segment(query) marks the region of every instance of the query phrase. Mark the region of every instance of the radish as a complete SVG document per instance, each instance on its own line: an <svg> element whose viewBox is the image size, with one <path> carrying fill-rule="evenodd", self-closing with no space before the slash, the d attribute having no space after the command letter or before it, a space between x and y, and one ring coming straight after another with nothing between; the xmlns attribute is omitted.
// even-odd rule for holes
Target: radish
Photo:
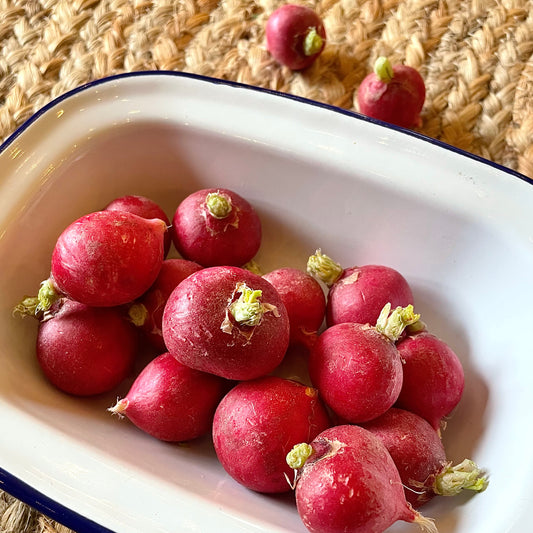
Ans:
<svg viewBox="0 0 533 533"><path fill-rule="evenodd" d="M411 67L400 64L392 65L387 58L379 57L375 62L374 71L364 78L358 90L357 97L360 112L367 116L387 122L402 127L408 128L419 127L422 121L420 115L425 99L425 86L423 78L417 70Z"/></svg>
<svg viewBox="0 0 533 533"><path fill-rule="evenodd" d="M337 263L319 249L315 254L309 257L307 267L309 273L324 283L329 287L326 315L326 323L330 326L344 322L354 322L375 325L380 312L387 303L391 304L392 308L405 307L414 303L412 291L407 281L399 272L392 268L384 265L371 265L355 266L344 269Z"/></svg>
<svg viewBox="0 0 533 533"><path fill-rule="evenodd" d="M307 7L293 4L285 4L274 11L268 18L265 30L267 48L270 53L277 61L293 70L300 70L310 66L322 52L326 43L326 34L323 22L316 12Z"/></svg>
<svg viewBox="0 0 533 533"><path fill-rule="evenodd" d="M425 418L435 429L439 429L444 422L444 418L450 415L459 402L462 396L465 382L464 371L461 361L449 345L428 331L424 330L416 334L407 336L398 343L397 347L403 362L403 385L397 403L397 407L409 410Z"/></svg>
<svg viewBox="0 0 533 533"><path fill-rule="evenodd" d="M205 267L225 265L242 266L253 258L259 249L262 235L261 224L258 214L248 201L233 191L221 188L198 190L186 197L178 206L173 217L171 233L174 244L182 257L198 263Z"/></svg>
<svg viewBox="0 0 533 533"><path fill-rule="evenodd" d="M152 219L157 218L162 220L166 223L167 227L170 226L170 221L164 210L153 200L144 196L138 195L127 195L116 198L105 207L105 210L120 211L125 211L147 219ZM172 242L170 232L166 232L164 241L165 247L165 257L167 256Z"/></svg>
<svg viewBox="0 0 533 533"><path fill-rule="evenodd" d="M135 380L125 397L119 400L109 411L114 414L125 416L139 429L160 440L173 442L190 441L210 432L214 413L218 403L227 389L227 382L219 377L194 370L183 365L169 353L163 353L148 363Z"/></svg>
<svg viewBox="0 0 533 533"><path fill-rule="evenodd" d="M270 373L282 360L288 347L290 329L288 315L279 295L273 286L260 276L239 267L229 266L216 266L202 269L192 274L177 286L168 299L163 316L163 337L168 350L184 364L198 370L213 373L231 380L248 380Z"/></svg>
<svg viewBox="0 0 533 533"><path fill-rule="evenodd" d="M137 336L136 331L129 322L124 319L119 308L97 308L66 299L62 299L54 303L45 320L39 323L36 347L37 360L43 372L50 382L59 389L72 395L83 396L95 395L112 390L126 378L132 369L137 349Z"/></svg>
<svg viewBox="0 0 533 533"><path fill-rule="evenodd" d="M379 417L361 426L370 431L382 441L394 460L404 486L407 501L417 509L436 495L453 496L464 490L484 491L488 482L485 473L471 460L467 459L456 465L447 460L445 449L439 435L426 420L411 412L393 407Z"/></svg>
<svg viewBox="0 0 533 533"><path fill-rule="evenodd" d="M16 308L19 313L43 315L59 297L66 297L91 306L111 307L129 303L144 293L156 279L164 258L164 236L167 229L165 222L159 219L148 220L128 212L98 211L81 217L68 226L57 239L52 255L50 277L42 283L37 298L25 298Z"/></svg>
<svg viewBox="0 0 533 533"><path fill-rule="evenodd" d="M225 470L238 482L252 490L265 493L281 493L291 490L286 477L293 473L284 459L293 446L302 441L310 441L319 433L330 425L328 415L318 396L317 391L298 382L279 377L269 376L241 383L228 392L217 407L213 422L213 442L217 456Z"/></svg>
<svg viewBox="0 0 533 533"><path fill-rule="evenodd" d="M310 444L303 442L295 446L287 456L287 463L297 471L295 491L297 510L306 528L313 533L381 533L398 520L417 523L424 532L437 533L434 521L423 516L406 501L398 470L384 444L370 432L356 425L339 425L327 429L318 435Z"/></svg>
<svg viewBox="0 0 533 533"><path fill-rule="evenodd" d="M324 320L326 303L326 299L321 286L311 275L299 269L284 267L275 270L263 275L263 278L270 282L278 292L288 312L290 325L290 336L292 344L300 344L310 347L316 339L318 331Z"/></svg>
<svg viewBox="0 0 533 533"><path fill-rule="evenodd" d="M201 269L200 265L194 262L178 258L172 258L164 260L157 278L153 285L138 299L129 308L128 313L131 321L143 331L151 345L162 352L166 350L162 333L162 320L164 308L171 293L178 284L191 274Z"/></svg>
<svg viewBox="0 0 533 533"><path fill-rule="evenodd" d="M367 324L349 323L338 324L327 329L319 336L310 353L309 360L309 373L312 383L319 391L326 404L344 421L352 423L364 422L380 416L396 402L402 386L403 378L402 361L394 343L407 325L418 320L418 315L414 314L412 306L395 309L391 314L389 304L384 307L375 327Z"/></svg>

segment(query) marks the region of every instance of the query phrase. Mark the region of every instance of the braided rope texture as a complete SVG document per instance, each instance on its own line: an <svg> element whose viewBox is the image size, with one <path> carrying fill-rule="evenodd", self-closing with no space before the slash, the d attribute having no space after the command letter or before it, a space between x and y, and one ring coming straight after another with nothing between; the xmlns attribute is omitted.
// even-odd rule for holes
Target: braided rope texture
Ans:
<svg viewBox="0 0 533 533"><path fill-rule="evenodd" d="M328 37L327 46L317 62L306 71L295 73L273 61L265 47L264 27L269 14L283 3L279 0L0 0L0 141L4 139L36 111L57 96L84 83L115 73L146 70L177 70L245 83L296 95L357 111L356 89L380 54L419 69L428 87L421 133L533 177L533 0L297 0L317 11L324 21ZM66 529L47 520L0 490L0 533L40 532L67 533Z"/></svg>
<svg viewBox="0 0 533 533"><path fill-rule="evenodd" d="M0 533L73 533L71 530L60 524L39 513L33 509L4 492L0 490Z"/></svg>
<svg viewBox="0 0 533 533"><path fill-rule="evenodd" d="M283 2L277 0L0 0L0 140L5 138L29 116L53 98L86 82L114 73L154 69L186 71L273 89L302 96L357 111L356 90L378 55L386 55L394 62L402 62L418 69L426 80L427 98L423 113L422 133L533 177L533 0L297 0L315 9L323 18L328 35L327 47L317 62L304 72L294 73L274 62L265 49L264 27L269 14Z"/></svg>

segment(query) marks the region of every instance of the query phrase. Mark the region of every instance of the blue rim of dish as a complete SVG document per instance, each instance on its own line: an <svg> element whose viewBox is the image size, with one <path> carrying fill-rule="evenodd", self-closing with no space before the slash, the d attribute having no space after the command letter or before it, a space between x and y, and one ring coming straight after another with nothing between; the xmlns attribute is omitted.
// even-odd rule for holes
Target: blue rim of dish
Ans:
<svg viewBox="0 0 533 533"><path fill-rule="evenodd" d="M71 529L77 533L114 533L114 532L75 512L43 494L17 478L0 468L0 488L15 498L26 503L38 511L59 523Z"/></svg>
<svg viewBox="0 0 533 533"><path fill-rule="evenodd" d="M358 120L367 121L392 130L398 131L487 165L532 184L533 180L518 172L484 158L460 149L412 130L408 130L338 107L306 98L261 87L184 72L159 70L159 71L148 70L123 73L101 78L82 85L67 92L52 100L37 111L12 133L0 146L0 154L35 121L42 115L62 101L81 92L96 86L125 78L145 76L173 76L193 79L214 84L247 89L293 100L308 105L318 107L348 116ZM114 533L106 528L70 509L43 494L0 467L0 488L14 497L78 533Z"/></svg>
<svg viewBox="0 0 533 533"><path fill-rule="evenodd" d="M52 100L37 111L0 144L0 154L38 118L60 102L78 93L96 86L125 78L148 76L170 76L188 78L208 83L246 89L292 100L308 105L318 107L356 119L370 122L382 127L401 132L408 135L492 167L529 183L533 185L533 179L521 173L485 158L458 148L454 146L412 130L402 128L340 107L299 96L270 89L229 80L225 80L197 74L178 71L160 70L146 70L120 73L94 80L68 91Z"/></svg>

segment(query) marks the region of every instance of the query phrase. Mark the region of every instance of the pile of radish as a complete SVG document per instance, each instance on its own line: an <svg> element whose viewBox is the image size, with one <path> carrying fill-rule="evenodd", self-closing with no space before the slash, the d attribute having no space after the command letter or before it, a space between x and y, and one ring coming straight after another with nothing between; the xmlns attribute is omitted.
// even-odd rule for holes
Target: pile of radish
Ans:
<svg viewBox="0 0 533 533"><path fill-rule="evenodd" d="M127 379L133 380L128 392L108 410L129 421L152 438L170 442L193 442L200 437L212 438L213 450L228 475L247 489L262 493L292 493L297 511L308 530L315 533L379 533L398 520L415 523L424 531L437 532L435 522L421 514L419 508L436 496L452 496L466 489L477 493L487 488L487 475L469 458L453 466L447 456L440 437L464 390L464 372L459 358L446 343L431 333L415 311L413 293L405 277L388 265L340 265L318 248L299 269L282 265L265 275L250 267L261 244L261 221L253 206L233 190L218 188L193 191L181 201L170 219L155 202L142 196L121 196L97 212L82 215L61 233L52 252L50 273L35 297L25 297L15 308L17 313L38 319L36 355L45 377L62 392L82 397L115 391ZM305 368L297 379L282 372L288 354L295 347L305 353ZM134 375L135 362L148 353L150 358L141 371Z"/></svg>

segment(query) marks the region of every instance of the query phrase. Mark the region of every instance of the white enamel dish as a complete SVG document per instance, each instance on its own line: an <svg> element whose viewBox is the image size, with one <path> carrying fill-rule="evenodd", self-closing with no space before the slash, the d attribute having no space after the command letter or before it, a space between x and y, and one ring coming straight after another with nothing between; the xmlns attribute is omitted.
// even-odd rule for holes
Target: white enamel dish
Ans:
<svg viewBox="0 0 533 533"><path fill-rule="evenodd" d="M533 411L532 362L530 336L533 294L533 186L525 177L426 139L320 104L239 85L176 73L150 72L120 76L91 83L52 102L19 129L0 149L0 289L1 297L0 340L0 487L79 532L171 533L305 532L290 498L259 495L237 485L218 465L208 438L184 447L161 443L106 412L123 390L92 399L74 399L52 388L41 375L33 354L37 322L12 316L12 307L25 295L35 293L41 280L47 278L51 251L57 235L71 221L123 194L142 194L159 202L169 215L188 192L208 186L233 188L255 205L264 223L264 241L257 259L264 271L280 266L305 267L306 258L318 247L345 266L380 262L397 268L412 283L416 309L433 332L447 341L460 356L466 371L466 391L443 436L451 461L470 457L490 472L490 486L483 494L436 499L422 511L435 519L440 533L523 533L528 530L533 499ZM390 531L416 531L416 526L398 523Z"/></svg>

